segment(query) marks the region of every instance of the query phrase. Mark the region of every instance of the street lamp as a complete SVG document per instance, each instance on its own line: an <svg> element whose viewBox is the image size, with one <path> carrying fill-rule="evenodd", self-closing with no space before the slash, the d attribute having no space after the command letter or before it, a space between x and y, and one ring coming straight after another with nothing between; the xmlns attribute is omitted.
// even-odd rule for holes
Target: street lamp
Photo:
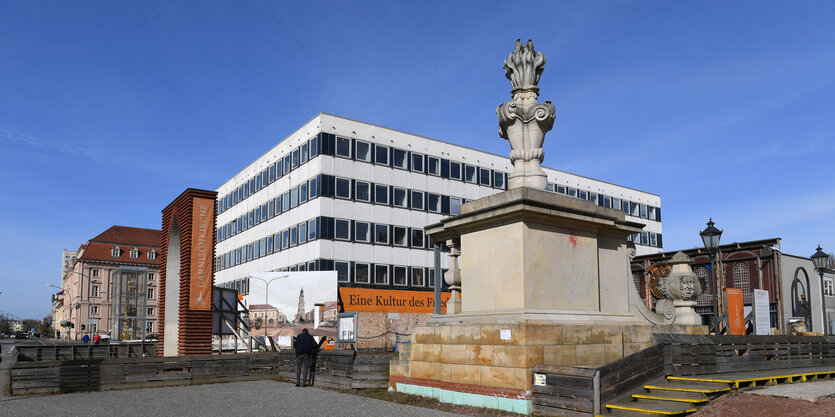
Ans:
<svg viewBox="0 0 835 417"><path fill-rule="evenodd" d="M273 278L268 281L262 278L250 275L249 278L258 280L265 283L266 288L265 291L265 306L268 305L269 287L270 283L276 280L289 277L289 275L284 275L278 276ZM267 324L266 309L263 318L265 338L264 342L265 350L266 352L267 346Z"/></svg>
<svg viewBox="0 0 835 417"><path fill-rule="evenodd" d="M718 301L719 295L718 280L714 266L716 255L718 251L719 244L723 231L713 226L716 224L710 218L706 228L702 231L700 233L704 246L710 257L711 265L710 263L712 285L714 289L714 300L713 323L714 331L718 333L719 315Z"/></svg>
<svg viewBox="0 0 835 417"><path fill-rule="evenodd" d="M47 287L50 287L55 288L59 290L56 294L52 296L53 298L53 307L55 304L55 296L64 293L64 289L55 285L51 284L46 284ZM61 321L60 321L53 323L53 324L56 329L56 339L60 339L60 332L59 328L61 325ZM54 315L57 310L53 310L53 319L55 318ZM63 315L61 314L61 315L63 319ZM63 307L63 303L62 301L62 305Z"/></svg>
<svg viewBox="0 0 835 417"><path fill-rule="evenodd" d="M92 276L88 275L84 275L83 273L72 270L66 269L62 269L62 273L74 273L88 280L89 302L88 302L90 309L88 313L87 328L87 332L89 333L90 341L91 346L94 335L92 329L92 325L94 321L93 317L93 311L95 307L95 303L92 285L93 287ZM96 329L98 326L98 321L95 321ZM80 296L83 300L83 294L79 294L79 298ZM82 289L83 285L79 284ZM81 316L80 312L78 316Z"/></svg>
<svg viewBox="0 0 835 417"><path fill-rule="evenodd" d="M71 297L69 304L65 303L68 308L69 312L68 322L72 324L72 315L73 309L80 309L80 302L74 306L73 301L80 298L81 294ZM74 324L72 327L67 327L67 331L66 338L68 342L72 339L72 329L74 328ZM62 288L52 284L47 284L47 286L58 289L65 292L65 296L70 296L71 292L67 292ZM76 331L76 338L78 335Z"/></svg>
<svg viewBox="0 0 835 417"><path fill-rule="evenodd" d="M827 335L826 313L824 291L824 272L827 267L828 259L829 256L823 251L819 244L816 251L811 257L814 266L820 277L821 295L821 306L823 317L822 325L823 335Z"/></svg>

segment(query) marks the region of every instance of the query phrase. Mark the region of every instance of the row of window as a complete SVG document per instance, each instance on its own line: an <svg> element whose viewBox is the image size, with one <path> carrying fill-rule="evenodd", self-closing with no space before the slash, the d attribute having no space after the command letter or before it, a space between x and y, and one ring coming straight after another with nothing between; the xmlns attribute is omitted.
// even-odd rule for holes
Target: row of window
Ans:
<svg viewBox="0 0 835 417"><path fill-rule="evenodd" d="M416 190L327 175L318 175L254 209L217 228L217 241L221 242L235 235L292 209L316 197L330 197L374 204L449 215L460 214L461 206L466 200L462 198L447 196Z"/></svg>
<svg viewBox="0 0 835 417"><path fill-rule="evenodd" d="M606 208L612 208L618 210L622 210L625 214L651 220L661 221L660 207L655 207L618 198L566 186L549 183L546 188L546 190L589 201Z"/></svg>
<svg viewBox="0 0 835 417"><path fill-rule="evenodd" d="M218 213L222 213L320 154L333 156L431 175L501 189L506 189L507 174L503 172L391 147L325 133L320 133L286 154L276 162L246 181L233 191L218 199Z"/></svg>
<svg viewBox="0 0 835 417"><path fill-rule="evenodd" d="M238 234L272 218L288 211L310 200L319 196L321 175L317 175L309 180L277 197L217 228L217 241L220 242Z"/></svg>
<svg viewBox="0 0 835 417"><path fill-rule="evenodd" d="M627 240L633 242L637 245L641 245L654 247L661 248L663 247L662 234L658 233L650 232L638 232L640 233L635 233L627 237Z"/></svg>
<svg viewBox="0 0 835 417"><path fill-rule="evenodd" d="M306 141L297 148L285 155L276 162L257 174L228 194L218 199L217 206L218 213L224 212L233 206L244 200L298 167L315 157L320 153L320 139L321 133Z"/></svg>
<svg viewBox="0 0 835 417"><path fill-rule="evenodd" d="M365 285L422 288L433 288L435 279L434 268L402 265L382 264L320 259L302 263L276 270L280 272L291 271L325 271L336 270L338 283L345 285ZM250 283L247 277L222 283L216 286L237 290L241 295L248 295L250 290ZM442 280L442 287L447 288L446 283ZM442 274L447 270L443 269Z"/></svg>
<svg viewBox="0 0 835 417"><path fill-rule="evenodd" d="M111 250L112 257L117 258L121 256L122 251L119 246L114 246ZM133 247L129 253L131 259L138 259L140 254L139 248ZM154 249L152 249L147 252L147 259L152 261L155 260L156 253Z"/></svg>
<svg viewBox="0 0 835 417"><path fill-rule="evenodd" d="M335 218L323 216L303 222L220 255L215 260L216 270L220 271L288 249L314 240L321 239L418 249L431 249L430 241L424 235L423 228L413 228L402 226Z"/></svg>
<svg viewBox="0 0 835 417"><path fill-rule="evenodd" d="M96 278L100 277L100 269L91 269L91 277ZM150 272L149 271L148 276L149 281L151 281L155 279L155 273Z"/></svg>
<svg viewBox="0 0 835 417"><path fill-rule="evenodd" d="M92 285L92 297L96 298L101 296L100 285ZM93 279L100 276L100 269L92 269L91 271ZM155 277L155 273L148 273L148 280L153 281ZM148 298L153 298L153 289L149 289Z"/></svg>
<svg viewBox="0 0 835 417"><path fill-rule="evenodd" d="M414 152L399 149L387 146L344 137L325 134L322 153L339 157L420 173L501 189L506 189L506 180L507 174L501 171L489 169ZM329 143L334 143L335 148L330 152Z"/></svg>

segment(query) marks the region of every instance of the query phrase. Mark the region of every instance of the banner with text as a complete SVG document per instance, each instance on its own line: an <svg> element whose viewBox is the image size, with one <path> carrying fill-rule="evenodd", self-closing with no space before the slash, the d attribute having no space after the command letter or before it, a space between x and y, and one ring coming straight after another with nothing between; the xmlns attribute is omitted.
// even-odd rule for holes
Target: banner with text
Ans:
<svg viewBox="0 0 835 417"><path fill-rule="evenodd" d="M189 309L194 310L211 310L211 297L213 258L212 254L214 233L214 201L206 198L193 198L192 203L192 232L190 295Z"/></svg>
<svg viewBox="0 0 835 417"><path fill-rule="evenodd" d="M435 313L434 292L428 291L389 290L360 288L339 288L340 297L346 312L354 311L363 312L419 313ZM446 306L451 294L447 292L441 292L441 314L446 313Z"/></svg>
<svg viewBox="0 0 835 417"><path fill-rule="evenodd" d="M745 324L744 311L743 294L741 289L733 288L726 288L726 293L728 316L729 334L734 335L745 335Z"/></svg>

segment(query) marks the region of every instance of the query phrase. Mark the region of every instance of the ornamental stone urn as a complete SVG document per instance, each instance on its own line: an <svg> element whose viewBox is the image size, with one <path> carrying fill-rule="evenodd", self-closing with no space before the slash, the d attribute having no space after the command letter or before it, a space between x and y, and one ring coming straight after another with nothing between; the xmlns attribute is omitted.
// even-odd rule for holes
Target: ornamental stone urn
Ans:
<svg viewBox="0 0 835 417"><path fill-rule="evenodd" d="M508 189L527 187L543 190L547 185L546 173L540 168L544 157L543 146L545 135L553 126L555 118L555 108L549 100L542 104L538 103L539 88L537 85L544 68L546 60L542 52L535 52L532 40L523 45L517 38L514 50L504 62L505 75L512 85L511 93L513 100L501 104L496 110L499 122L499 136L508 140L511 146L510 160L514 167L513 171L508 178Z"/></svg>
<svg viewBox="0 0 835 417"><path fill-rule="evenodd" d="M675 309L675 323L686 325L702 325L701 317L695 312L696 300L703 292L699 279L692 270L690 266L691 259L687 255L682 252L677 252L672 258L670 263L672 266L670 273L658 282L658 290L669 300L671 300Z"/></svg>

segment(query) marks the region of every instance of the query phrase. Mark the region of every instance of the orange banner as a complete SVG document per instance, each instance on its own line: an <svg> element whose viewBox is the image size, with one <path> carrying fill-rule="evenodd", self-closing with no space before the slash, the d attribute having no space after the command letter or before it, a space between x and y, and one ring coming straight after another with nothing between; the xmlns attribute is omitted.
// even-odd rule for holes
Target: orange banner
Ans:
<svg viewBox="0 0 835 417"><path fill-rule="evenodd" d="M191 249L190 300L189 306L190 310L211 310L211 296L213 261L212 253L214 236L214 201L206 198L193 198Z"/></svg>
<svg viewBox="0 0 835 417"><path fill-rule="evenodd" d="M727 307L728 311L729 334L734 335L745 335L744 305L743 295L741 289L733 288L726 288Z"/></svg>
<svg viewBox="0 0 835 417"><path fill-rule="evenodd" d="M360 288L338 288L345 312L357 311L362 312L421 313L435 313L434 292L426 291L391 290ZM441 312L446 313L446 305L451 295L449 292L441 292Z"/></svg>

